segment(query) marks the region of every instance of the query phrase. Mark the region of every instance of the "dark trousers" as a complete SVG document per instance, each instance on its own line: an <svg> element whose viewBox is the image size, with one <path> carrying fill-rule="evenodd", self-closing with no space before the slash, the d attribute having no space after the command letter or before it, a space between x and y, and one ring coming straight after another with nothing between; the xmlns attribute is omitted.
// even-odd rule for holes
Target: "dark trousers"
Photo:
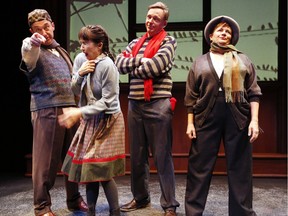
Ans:
<svg viewBox="0 0 288 216"><path fill-rule="evenodd" d="M223 140L225 151L227 169L229 192L229 216L240 216L257 215L252 209L252 145L249 141L248 132L248 126L243 130L239 130L234 120L230 109L226 103L223 94L217 98L214 108L200 129L195 122L197 138L192 140L189 156L188 167L187 181L185 199L185 211L187 216L201 216L203 213L207 199L213 171L222 139Z"/></svg>
<svg viewBox="0 0 288 216"><path fill-rule="evenodd" d="M78 123L70 129L66 129L58 124L57 116L62 114L62 108L49 108L36 111L31 114L32 119L33 131L32 170L32 176L34 195L34 209L35 215L43 214L51 210L51 199L49 191L54 185L58 170L66 154L78 126ZM67 181L67 176L64 176L67 199L67 204L73 206L77 199L82 198L78 190L78 184Z"/></svg>
<svg viewBox="0 0 288 216"><path fill-rule="evenodd" d="M131 188L133 195L137 202L150 200L149 181L149 148L153 156L155 166L156 166L161 189L160 203L163 209L167 209L169 208L173 209L179 206L179 204L175 198L175 182L174 167L172 157L172 120L173 114L170 103L169 98L153 100L149 102L145 101L141 101L129 100L128 111L129 144L130 145L131 163Z"/></svg>

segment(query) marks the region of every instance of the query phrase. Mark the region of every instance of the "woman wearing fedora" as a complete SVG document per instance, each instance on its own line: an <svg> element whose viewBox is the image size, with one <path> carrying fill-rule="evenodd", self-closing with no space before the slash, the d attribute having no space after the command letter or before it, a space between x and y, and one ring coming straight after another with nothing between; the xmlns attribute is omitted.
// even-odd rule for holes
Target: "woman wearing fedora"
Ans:
<svg viewBox="0 0 288 216"><path fill-rule="evenodd" d="M204 30L204 36L207 42L210 46L210 50L205 54L198 57L192 64L187 79L184 103L187 108L188 118L186 135L191 139L191 146L189 155L187 181L185 197L185 209L186 215L193 216L198 216L202 215L205 207L214 168L221 142L222 141L224 145L226 160L229 191L229 216L252 216L256 215L252 207L252 144L257 138L259 133L258 116L260 98L262 94L257 82L255 67L249 58L235 47L239 38L240 28L237 22L233 18L222 15L216 17L209 21Z"/></svg>

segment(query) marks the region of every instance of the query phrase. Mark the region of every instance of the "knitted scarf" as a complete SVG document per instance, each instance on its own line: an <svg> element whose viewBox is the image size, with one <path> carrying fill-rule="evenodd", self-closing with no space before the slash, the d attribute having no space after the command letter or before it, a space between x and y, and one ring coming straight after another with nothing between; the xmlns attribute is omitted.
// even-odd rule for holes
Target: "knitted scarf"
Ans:
<svg viewBox="0 0 288 216"><path fill-rule="evenodd" d="M223 85L225 93L225 96L226 102L230 102L234 103L237 102L241 102L243 101L244 91L244 81L246 72L246 68L242 61L238 55L238 53L242 53L240 51L236 49L233 45L222 46L218 44L212 42L211 44L210 51L222 54L224 55L224 66Z"/></svg>
<svg viewBox="0 0 288 216"><path fill-rule="evenodd" d="M146 48L144 52L144 57L148 58L152 58L157 52L160 47L161 44L166 35L166 32L163 28L158 34L152 37L148 43ZM146 101L150 101L150 96L152 95L153 91L153 80L151 79L145 79L144 82L144 97ZM146 32L147 33L143 35L134 46L132 49L132 56L135 57L145 41L148 37L148 33Z"/></svg>

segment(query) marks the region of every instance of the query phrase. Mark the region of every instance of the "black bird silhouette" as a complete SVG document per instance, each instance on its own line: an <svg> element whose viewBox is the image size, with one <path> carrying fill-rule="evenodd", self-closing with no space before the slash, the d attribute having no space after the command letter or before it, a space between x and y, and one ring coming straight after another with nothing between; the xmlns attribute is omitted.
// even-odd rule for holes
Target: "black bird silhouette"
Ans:
<svg viewBox="0 0 288 216"><path fill-rule="evenodd" d="M265 30L265 25L262 25L261 28L261 30Z"/></svg>

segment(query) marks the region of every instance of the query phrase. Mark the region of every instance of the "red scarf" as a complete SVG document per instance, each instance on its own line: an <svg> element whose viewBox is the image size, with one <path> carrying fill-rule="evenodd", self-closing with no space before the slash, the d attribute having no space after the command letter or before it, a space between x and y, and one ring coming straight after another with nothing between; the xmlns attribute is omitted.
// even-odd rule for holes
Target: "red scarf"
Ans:
<svg viewBox="0 0 288 216"><path fill-rule="evenodd" d="M146 48L144 52L144 57L148 58L152 58L157 52L163 40L166 36L166 32L163 28L157 35L153 36L149 42L148 43ZM150 96L152 95L153 91L153 80L151 79L145 79L144 82L144 97L146 101L150 101ZM132 56L135 57L145 41L148 36L148 35L147 31L146 34L144 34L134 46L132 49Z"/></svg>

